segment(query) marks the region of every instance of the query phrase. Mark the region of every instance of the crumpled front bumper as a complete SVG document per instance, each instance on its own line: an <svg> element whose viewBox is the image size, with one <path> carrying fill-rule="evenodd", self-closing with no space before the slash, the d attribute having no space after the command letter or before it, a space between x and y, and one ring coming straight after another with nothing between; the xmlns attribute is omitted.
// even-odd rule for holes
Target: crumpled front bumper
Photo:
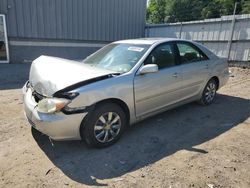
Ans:
<svg viewBox="0 0 250 188"><path fill-rule="evenodd" d="M88 113L75 114L67 115L61 112L59 112L51 114L47 114L41 113L37 111L37 104L33 96L32 97L32 92L30 88L26 88L26 83L23 88L23 94L24 108L25 114L29 122L34 128L43 133L47 135L54 140L79 140L81 139L80 132L80 125L83 119L87 114Z"/></svg>

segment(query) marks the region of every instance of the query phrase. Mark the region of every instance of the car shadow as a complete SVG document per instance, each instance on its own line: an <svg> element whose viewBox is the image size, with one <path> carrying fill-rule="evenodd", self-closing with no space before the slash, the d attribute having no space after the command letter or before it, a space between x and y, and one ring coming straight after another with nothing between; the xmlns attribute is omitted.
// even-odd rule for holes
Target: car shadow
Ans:
<svg viewBox="0 0 250 188"><path fill-rule="evenodd" d="M81 141L55 142L51 145L47 136L40 134L37 130L32 130L33 136L39 146L53 163L57 167L62 170L65 175L77 182L89 185L102 186L107 184L98 183L99 180L115 178L144 167L154 163L181 150L187 150L191 152L197 152L202 156L211 151L202 149L197 146L219 136L247 119L250 114L250 101L242 98L224 95L218 95L215 103L207 107L203 107L195 103L188 104L172 110L159 114L128 128L119 142L110 147L102 149L93 149L87 148L85 144Z"/></svg>

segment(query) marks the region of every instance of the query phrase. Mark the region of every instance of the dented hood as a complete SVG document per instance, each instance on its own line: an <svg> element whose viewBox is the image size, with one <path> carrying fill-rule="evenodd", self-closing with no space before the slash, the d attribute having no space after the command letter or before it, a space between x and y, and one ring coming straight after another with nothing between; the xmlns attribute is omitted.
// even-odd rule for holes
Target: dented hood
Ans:
<svg viewBox="0 0 250 188"><path fill-rule="evenodd" d="M114 73L113 71L92 67L89 65L79 62L60 58L45 56L41 56L32 62L30 71L29 80L31 85L36 92L44 96L50 97L56 92L70 86L75 84L81 82L100 77Z"/></svg>

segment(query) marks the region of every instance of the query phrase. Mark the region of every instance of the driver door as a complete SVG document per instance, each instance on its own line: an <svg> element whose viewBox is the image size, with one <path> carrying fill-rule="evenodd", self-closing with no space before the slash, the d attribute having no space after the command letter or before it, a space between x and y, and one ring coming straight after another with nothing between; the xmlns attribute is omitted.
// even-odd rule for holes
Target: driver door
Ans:
<svg viewBox="0 0 250 188"><path fill-rule="evenodd" d="M159 71L155 73L150 73L142 75L137 73L134 79L134 87L136 116L139 118L149 115L154 112L174 103L178 102L180 99L179 91L181 90L182 86L182 75L181 70L177 62L175 46L171 43L168 42L160 45L155 48L144 62L144 65L149 64L158 64Z"/></svg>

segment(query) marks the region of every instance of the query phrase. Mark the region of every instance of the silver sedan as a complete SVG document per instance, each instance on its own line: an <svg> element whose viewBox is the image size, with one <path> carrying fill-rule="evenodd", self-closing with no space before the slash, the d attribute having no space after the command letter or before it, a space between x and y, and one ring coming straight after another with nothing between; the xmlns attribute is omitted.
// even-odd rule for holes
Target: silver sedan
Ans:
<svg viewBox="0 0 250 188"><path fill-rule="evenodd" d="M118 41L110 44L104 47L81 62L68 60L54 57L42 56L32 62L29 79L23 88L25 113L28 120L33 127L43 133L55 140L71 140L84 139L88 145L95 147L103 147L108 146L114 143L120 138L126 127L153 115L189 102L196 101L203 105L208 105L212 103L216 95L216 91L221 87L226 84L229 76L227 61L219 58L202 45L191 41L166 38L165 39L151 38L146 39L139 39Z"/></svg>

